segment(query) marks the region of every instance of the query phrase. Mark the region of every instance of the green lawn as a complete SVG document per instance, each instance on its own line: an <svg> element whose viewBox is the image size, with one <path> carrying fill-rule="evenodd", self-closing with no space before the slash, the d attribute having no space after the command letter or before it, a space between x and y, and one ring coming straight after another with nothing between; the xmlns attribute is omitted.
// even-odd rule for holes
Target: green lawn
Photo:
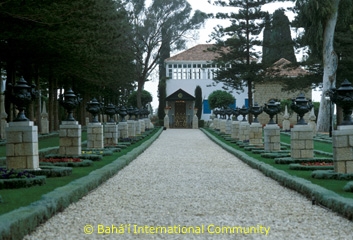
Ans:
<svg viewBox="0 0 353 240"><path fill-rule="evenodd" d="M350 181L337 180L317 179L311 178L311 171L306 171L290 170L287 164L276 164L273 159L264 158L259 154L252 153L251 151L247 151L240 147L236 144L225 140L225 138L214 131L209 129L204 129L213 135L218 139L227 145L231 146L237 150L244 152L248 155L260 161L270 165L277 169L282 170L293 176L300 177L334 192L344 197L353 199L353 192L347 192L343 191L343 187ZM327 152L332 152L332 145L329 143L315 141L314 146L315 150L319 150ZM290 136L281 133L281 142L285 143L290 144Z"/></svg>
<svg viewBox="0 0 353 240"><path fill-rule="evenodd" d="M26 206L33 202L39 200L43 194L53 191L56 188L66 185L72 181L87 175L94 170L98 169L112 162L141 144L147 140L155 134L159 130L156 127L149 135L143 139L121 150L121 152L116 152L112 155L103 157L103 160L99 161L95 161L93 165L89 167L79 167L73 168L72 175L64 177L52 178L46 178L46 184L42 186L34 186L29 188L13 189L4 189L0 190L0 194L2 197L4 203L0 203L0 215L8 212L18 208L22 206ZM58 146L59 140L58 136L43 139L39 141L39 148L46 148L51 147ZM86 140L86 133L83 133L82 137L82 141ZM0 151L2 151L5 146L1 146Z"/></svg>

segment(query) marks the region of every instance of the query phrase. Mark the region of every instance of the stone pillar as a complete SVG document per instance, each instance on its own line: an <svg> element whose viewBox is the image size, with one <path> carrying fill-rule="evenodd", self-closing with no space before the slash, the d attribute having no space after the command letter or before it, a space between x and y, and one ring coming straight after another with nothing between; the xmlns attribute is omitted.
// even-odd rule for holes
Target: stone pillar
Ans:
<svg viewBox="0 0 353 240"><path fill-rule="evenodd" d="M169 116L168 115L169 109L165 109L164 112L165 110L164 124L164 128L167 128L168 130L169 126Z"/></svg>
<svg viewBox="0 0 353 240"><path fill-rule="evenodd" d="M194 129L198 129L198 118L196 114L196 111L194 117L193 115L193 119L192 128Z"/></svg>
<svg viewBox="0 0 353 240"><path fill-rule="evenodd" d="M227 119L226 123L226 127L225 132L227 134L231 134L232 130L232 120L231 119Z"/></svg>
<svg viewBox="0 0 353 240"><path fill-rule="evenodd" d="M141 134L145 132L145 121L142 119L139 120Z"/></svg>
<svg viewBox="0 0 353 240"><path fill-rule="evenodd" d="M315 124L316 117L314 112L314 108L312 108L310 113L309 118L308 125L312 131L314 136L316 136L317 131L316 130L316 122Z"/></svg>
<svg viewBox="0 0 353 240"><path fill-rule="evenodd" d="M282 123L282 130L285 131L290 131L290 123L289 118L290 118L287 108L287 104L285 107L285 113L283 117L284 119Z"/></svg>
<svg viewBox="0 0 353 240"><path fill-rule="evenodd" d="M216 130L220 130L219 124L219 120L221 119L215 118L213 120L213 129Z"/></svg>
<svg viewBox="0 0 353 240"><path fill-rule="evenodd" d="M107 122L104 126L104 146L113 146L117 144L118 144L118 140L119 136L118 127L115 123Z"/></svg>
<svg viewBox="0 0 353 240"><path fill-rule="evenodd" d="M136 136L136 132L135 121L133 120L127 120L128 128L128 136L130 137L134 137Z"/></svg>
<svg viewBox="0 0 353 240"><path fill-rule="evenodd" d="M240 122L238 121L232 121L232 125L231 136L232 139L239 140L239 126Z"/></svg>
<svg viewBox="0 0 353 240"><path fill-rule="evenodd" d="M222 119L219 120L219 126L220 124L219 128L221 133L226 133L226 121L228 120Z"/></svg>
<svg viewBox="0 0 353 240"><path fill-rule="evenodd" d="M41 133L44 134L48 134L49 132L49 127L48 114L46 110L46 103L44 100L43 105L43 107L41 115L41 122L40 120L41 128Z"/></svg>
<svg viewBox="0 0 353 240"><path fill-rule="evenodd" d="M1 120L0 125L0 139L6 139L6 129L8 126L8 124L6 120L7 116L8 116L6 112L5 111L5 106L4 101L5 103L5 97L3 93L1 93L0 96L0 116Z"/></svg>
<svg viewBox="0 0 353 240"><path fill-rule="evenodd" d="M103 125L99 122L92 122L88 124L87 129L87 148L96 149L102 149L104 148L103 139Z"/></svg>
<svg viewBox="0 0 353 240"><path fill-rule="evenodd" d="M136 119L135 124L135 132L136 136L141 134L141 125L138 119L137 121Z"/></svg>
<svg viewBox="0 0 353 240"><path fill-rule="evenodd" d="M38 127L34 125L32 121L20 121L18 122L10 122L9 126L6 130L7 137L6 152L6 165L7 169L39 169L38 139Z"/></svg>
<svg viewBox="0 0 353 240"><path fill-rule="evenodd" d="M250 125L248 121L241 121L239 125L239 141L243 141L244 142L249 141L249 135Z"/></svg>
<svg viewBox="0 0 353 240"><path fill-rule="evenodd" d="M145 123L145 131L150 129L150 122L151 124L150 118L146 118L144 119Z"/></svg>
<svg viewBox="0 0 353 240"><path fill-rule="evenodd" d="M267 124L264 128L264 150L268 152L276 152L280 151L281 147L280 146L280 127L276 124Z"/></svg>
<svg viewBox="0 0 353 240"><path fill-rule="evenodd" d="M291 158L298 159L304 159L313 158L314 156L314 152L313 133L311 129L308 125L296 125L292 128L291 133Z"/></svg>
<svg viewBox="0 0 353 240"><path fill-rule="evenodd" d="M262 133L262 126L261 124L257 122L253 122L250 126L249 135L249 144L261 147L263 146Z"/></svg>
<svg viewBox="0 0 353 240"><path fill-rule="evenodd" d="M77 123L79 122L77 121L62 121L62 124L60 125L59 140L59 154L61 155L72 156L76 156L81 155L81 125Z"/></svg>
<svg viewBox="0 0 353 240"><path fill-rule="evenodd" d="M128 138L128 126L127 122L119 122L118 126L119 132L119 137L123 139L126 138Z"/></svg>
<svg viewBox="0 0 353 240"><path fill-rule="evenodd" d="M353 125L343 125L337 127L337 130L333 131L332 134L333 152L334 168L335 172L342 173L353 173L353 160L352 156L353 148Z"/></svg>

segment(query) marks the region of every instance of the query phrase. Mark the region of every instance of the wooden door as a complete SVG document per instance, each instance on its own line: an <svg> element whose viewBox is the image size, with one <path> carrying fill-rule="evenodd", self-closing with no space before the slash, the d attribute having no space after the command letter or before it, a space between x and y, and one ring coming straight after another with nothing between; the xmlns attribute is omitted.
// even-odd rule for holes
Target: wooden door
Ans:
<svg viewBox="0 0 353 240"><path fill-rule="evenodd" d="M175 127L178 128L186 128L186 103L183 101L178 101L176 102L175 103Z"/></svg>

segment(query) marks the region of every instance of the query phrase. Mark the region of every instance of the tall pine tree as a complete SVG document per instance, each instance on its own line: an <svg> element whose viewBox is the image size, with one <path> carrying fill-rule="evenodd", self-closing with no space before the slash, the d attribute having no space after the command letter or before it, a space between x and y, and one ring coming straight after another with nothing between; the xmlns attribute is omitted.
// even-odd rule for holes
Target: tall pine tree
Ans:
<svg viewBox="0 0 353 240"><path fill-rule="evenodd" d="M267 0L236 0L232 1L215 1L215 4L224 7L234 7L239 8L238 12L224 13L217 13L215 18L224 19L230 19L231 25L227 27L218 26L215 31L211 36L216 40L216 46L213 50L221 55L213 62L220 67L217 75L216 80L222 82L226 85L238 90L243 90L246 86L248 89L248 97L249 107L252 107L253 97L253 82L261 79L259 75L262 65L258 61L260 54L256 49L256 47L261 47L262 43L258 38L263 28L266 15L267 14L260 9L263 5L273 1Z"/></svg>

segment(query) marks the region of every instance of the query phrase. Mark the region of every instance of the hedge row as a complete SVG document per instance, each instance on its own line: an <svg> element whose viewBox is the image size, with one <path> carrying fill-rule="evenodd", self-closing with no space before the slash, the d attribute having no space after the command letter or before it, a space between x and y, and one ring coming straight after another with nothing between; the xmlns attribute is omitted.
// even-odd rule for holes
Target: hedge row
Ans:
<svg viewBox="0 0 353 240"><path fill-rule="evenodd" d="M314 198L316 202L334 211L351 220L353 219L353 200L345 198L333 192L315 184L314 184L307 180L294 176L292 176L284 171L275 168L263 162L261 162L254 158L250 157L245 153L237 150L232 147L225 144L207 131L203 129L201 130L212 140L218 144L224 149L231 153L246 163L250 166L261 171L265 175L277 181L286 187L297 191L298 192L311 199Z"/></svg>
<svg viewBox="0 0 353 240"><path fill-rule="evenodd" d="M78 179L68 184L42 196L41 199L27 206L15 210L0 216L0 239L21 239L41 224L57 213L65 209L70 204L77 201L85 195L94 189L114 175L132 161L154 142L162 132L162 127L155 135L125 155L118 158L113 162L103 167L92 172L86 176Z"/></svg>
<svg viewBox="0 0 353 240"><path fill-rule="evenodd" d="M344 180L353 180L353 173L347 173L347 174L335 172L334 170L317 170L312 172L311 177L317 179L327 179Z"/></svg>
<svg viewBox="0 0 353 240"><path fill-rule="evenodd" d="M0 189L12 189L19 188L30 187L36 185L41 185L45 184L46 180L46 176L34 176L36 177L26 178L18 178L4 179L0 179Z"/></svg>

